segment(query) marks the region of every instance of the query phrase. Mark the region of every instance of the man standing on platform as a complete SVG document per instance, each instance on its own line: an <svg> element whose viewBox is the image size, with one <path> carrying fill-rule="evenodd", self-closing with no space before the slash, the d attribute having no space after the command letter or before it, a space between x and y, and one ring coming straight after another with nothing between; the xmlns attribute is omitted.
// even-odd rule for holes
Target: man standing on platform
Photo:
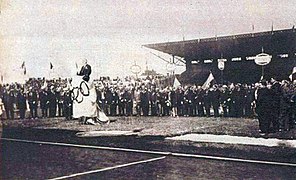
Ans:
<svg viewBox="0 0 296 180"><path fill-rule="evenodd" d="M91 67L87 62L87 58L86 60L85 58L83 63L85 64L81 67L81 69L77 74L77 75L82 76L83 76L82 79L87 82L89 81L91 72L92 72Z"/></svg>

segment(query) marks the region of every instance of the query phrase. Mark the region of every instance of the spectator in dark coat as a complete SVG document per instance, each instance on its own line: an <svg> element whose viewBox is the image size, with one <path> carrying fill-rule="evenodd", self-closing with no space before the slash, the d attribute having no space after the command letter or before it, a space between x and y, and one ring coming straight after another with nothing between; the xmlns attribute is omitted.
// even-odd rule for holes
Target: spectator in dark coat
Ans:
<svg viewBox="0 0 296 180"><path fill-rule="evenodd" d="M199 117L201 117L205 115L204 110L204 90L200 88L202 87L198 87L196 91L196 95L195 100L196 98L197 113Z"/></svg>
<svg viewBox="0 0 296 180"><path fill-rule="evenodd" d="M223 111L223 117L228 117L229 113L229 104L228 102L230 98L229 97L229 92L226 85L223 85L220 89L220 103L222 107Z"/></svg>
<svg viewBox="0 0 296 180"><path fill-rule="evenodd" d="M211 116L210 112L211 106L211 99L209 95L209 91L207 88L204 92L203 96L204 104L206 115L206 117L210 117Z"/></svg>
<svg viewBox="0 0 296 180"><path fill-rule="evenodd" d="M42 118L44 118L48 117L48 103L49 105L48 97L48 93L46 88L45 88L41 90L39 94L40 106L42 114Z"/></svg>
<svg viewBox="0 0 296 180"><path fill-rule="evenodd" d="M72 113L73 103L70 91L67 90L67 92L66 90L63 96L64 101L63 102L64 116L66 119L67 120L71 120L72 118Z"/></svg>
<svg viewBox="0 0 296 180"><path fill-rule="evenodd" d="M259 128L262 133L269 133L271 129L271 123L273 119L277 119L277 118L274 112L272 111L274 111L276 107L273 100L273 95L274 95L272 91L267 85L265 81L263 81L261 88L257 90L256 110L256 112L258 115L259 124Z"/></svg>
<svg viewBox="0 0 296 180"><path fill-rule="evenodd" d="M2 100L3 98L3 102L6 114L6 118L9 119L14 119L14 107L15 99L14 94L12 90L11 91L9 86L7 86L4 90Z"/></svg>
<svg viewBox="0 0 296 180"><path fill-rule="evenodd" d="M293 94L294 96L293 90L294 92L293 88L288 82L284 81L283 81L281 86L280 89L281 90L280 95L280 111L279 122L280 130L288 131L293 125L294 127L293 118Z"/></svg>
<svg viewBox="0 0 296 180"><path fill-rule="evenodd" d="M105 100L104 111L108 117L108 115L111 115L110 112L111 105L113 97L112 99L112 93L110 89L108 88L106 88L105 95Z"/></svg>
<svg viewBox="0 0 296 180"><path fill-rule="evenodd" d="M235 88L232 93L232 97L231 97L233 101L234 115L234 117L242 117L243 115L243 104L245 93L244 91L239 84L235 86Z"/></svg>
<svg viewBox="0 0 296 180"><path fill-rule="evenodd" d="M38 109L38 96L36 90L32 88L31 87L28 93L28 102L30 111L31 119L35 119L38 118L37 107Z"/></svg>
<svg viewBox="0 0 296 180"><path fill-rule="evenodd" d="M247 87L245 91L246 93L245 92L244 105L244 115L247 117L252 117L254 115L252 109L252 104L254 100L254 88L253 90L250 86L248 87Z"/></svg>
<svg viewBox="0 0 296 180"><path fill-rule="evenodd" d="M19 110L20 115L20 119L25 119L25 114L27 109L27 105L26 96L23 89L22 89L18 92L17 99L17 106Z"/></svg>
<svg viewBox="0 0 296 180"><path fill-rule="evenodd" d="M111 116L116 116L117 114L117 109L119 98L118 93L114 90L116 89L111 89L111 97L110 112Z"/></svg>
<svg viewBox="0 0 296 180"><path fill-rule="evenodd" d="M49 92L48 92L49 108L49 117L56 117L57 105L57 100L56 95L54 89L53 85L52 87L51 85Z"/></svg>
<svg viewBox="0 0 296 180"><path fill-rule="evenodd" d="M193 112L194 108L195 95L193 92L192 88L190 87L185 94L185 97L186 101L185 105L187 105L186 109L187 113L186 115L188 116L192 116L196 113Z"/></svg>
<svg viewBox="0 0 296 180"><path fill-rule="evenodd" d="M127 89L127 90L124 94L124 98L126 101L125 105L126 107L125 106L126 112L126 116L131 116L133 113L133 93L131 89Z"/></svg>
<svg viewBox="0 0 296 180"><path fill-rule="evenodd" d="M117 92L118 94L118 115L121 116L125 115L126 113L126 108L125 110L126 105L124 104L126 104L126 100L124 96L124 95L126 91L125 89L122 89Z"/></svg>
<svg viewBox="0 0 296 180"><path fill-rule="evenodd" d="M176 92L174 89L172 89L169 94L170 96L171 105L172 111L172 116L174 117L178 117L177 110L177 106L178 104Z"/></svg>
<svg viewBox="0 0 296 180"><path fill-rule="evenodd" d="M179 116L183 116L184 114L184 91L180 88L179 87L176 91L177 109L177 115Z"/></svg>
<svg viewBox="0 0 296 180"><path fill-rule="evenodd" d="M209 99L214 111L214 116L217 117L219 116L219 111L220 101L219 97L220 99L220 93L216 86L212 86L214 87L210 88L208 95Z"/></svg>
<svg viewBox="0 0 296 180"><path fill-rule="evenodd" d="M141 103L141 107L143 114L143 116L148 116L149 114L149 93L145 87L142 92L141 90L140 97Z"/></svg>
<svg viewBox="0 0 296 180"><path fill-rule="evenodd" d="M157 116L158 114L157 110L158 108L158 101L156 89L152 89L151 95L150 96L150 100L149 100L151 104L151 115L153 116Z"/></svg>

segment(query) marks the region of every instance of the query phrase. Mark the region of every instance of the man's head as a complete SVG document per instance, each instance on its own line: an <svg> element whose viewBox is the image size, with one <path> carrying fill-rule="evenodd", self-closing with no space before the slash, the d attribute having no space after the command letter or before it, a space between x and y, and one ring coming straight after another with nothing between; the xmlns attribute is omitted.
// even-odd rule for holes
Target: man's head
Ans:
<svg viewBox="0 0 296 180"><path fill-rule="evenodd" d="M87 64L87 59L86 58L82 60L83 65L84 64Z"/></svg>

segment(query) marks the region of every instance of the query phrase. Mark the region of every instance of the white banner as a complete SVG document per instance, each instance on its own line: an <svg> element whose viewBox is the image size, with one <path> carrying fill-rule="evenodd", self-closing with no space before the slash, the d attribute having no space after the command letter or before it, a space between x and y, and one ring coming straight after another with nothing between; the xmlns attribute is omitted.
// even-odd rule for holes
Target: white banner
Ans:
<svg viewBox="0 0 296 180"><path fill-rule="evenodd" d="M222 70L220 71L224 70L225 66L225 63L226 59L218 59L218 66L219 70Z"/></svg>
<svg viewBox="0 0 296 180"><path fill-rule="evenodd" d="M261 53L257 55L256 55L255 59L255 63L258 65L263 66L269 64L271 61L272 56L265 53Z"/></svg>

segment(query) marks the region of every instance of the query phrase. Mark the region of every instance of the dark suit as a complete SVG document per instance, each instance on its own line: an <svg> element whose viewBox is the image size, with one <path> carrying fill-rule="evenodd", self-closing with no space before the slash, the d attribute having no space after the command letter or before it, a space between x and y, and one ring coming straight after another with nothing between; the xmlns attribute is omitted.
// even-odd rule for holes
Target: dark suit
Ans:
<svg viewBox="0 0 296 180"><path fill-rule="evenodd" d="M198 114L198 116L203 116L205 115L204 110L204 90L200 89L198 89L196 93L196 102Z"/></svg>
<svg viewBox="0 0 296 180"><path fill-rule="evenodd" d="M271 91L265 87L260 89L259 89L257 93L256 108L256 112L258 115L259 125L259 129L260 129L262 133L268 133L270 128L271 120L276 118L275 116L274 118L272 111L275 109L271 108L271 106L273 97Z"/></svg>
<svg viewBox="0 0 296 180"><path fill-rule="evenodd" d="M12 91L7 91L9 92L4 92L3 94L3 98L2 96L3 100L4 106L7 118L8 119L14 119L14 106L13 108L15 100L15 99Z"/></svg>
<svg viewBox="0 0 296 180"><path fill-rule="evenodd" d="M133 98L132 91L126 91L124 94L124 98L126 101L126 108L125 106L126 112L126 116L131 116L133 113Z"/></svg>
<svg viewBox="0 0 296 180"><path fill-rule="evenodd" d="M144 116L148 116L149 112L149 92L145 90L140 93L141 104L141 108Z"/></svg>
<svg viewBox="0 0 296 180"><path fill-rule="evenodd" d="M177 106L177 115L179 116L183 116L184 114L184 92L181 90L176 90L176 94Z"/></svg>
<svg viewBox="0 0 296 180"><path fill-rule="evenodd" d="M82 76L83 76L82 79L88 82L90 78L91 70L91 66L87 64L85 65L81 68L81 69L79 73L77 73L77 75Z"/></svg>
<svg viewBox="0 0 296 180"><path fill-rule="evenodd" d="M111 93L111 97L110 112L111 116L113 116L117 115L117 109L119 98L118 94L116 94L118 93L114 91L112 92Z"/></svg>
<svg viewBox="0 0 296 180"><path fill-rule="evenodd" d="M216 89L212 89L214 90L210 90L208 94L210 101L211 104L213 108L214 112L214 116L217 117L219 116L219 107L220 105L219 100L220 96L219 98L220 94L219 91Z"/></svg>
<svg viewBox="0 0 296 180"><path fill-rule="evenodd" d="M154 116L158 115L157 108L158 110L157 106L158 108L158 104L157 93L154 91L153 91L150 96L150 100L149 100L151 103L151 115Z"/></svg>
<svg viewBox="0 0 296 180"><path fill-rule="evenodd" d="M203 99L204 101L204 105L207 118L208 117L210 117L211 113L210 115L211 103L211 99L209 93L210 95L209 90L205 90L204 93Z"/></svg>
<svg viewBox="0 0 296 180"><path fill-rule="evenodd" d="M19 109L20 115L20 119L25 119L25 115L27 107L26 101L26 97L24 93L23 92L19 92L17 96L17 105Z"/></svg>
<svg viewBox="0 0 296 180"><path fill-rule="evenodd" d="M73 102L71 97L71 93L68 91L66 91L63 96L64 101L63 102L64 111L64 115L66 119L66 120L70 120L72 117L72 112Z"/></svg>
<svg viewBox="0 0 296 180"><path fill-rule="evenodd" d="M194 111L193 105L194 106L195 95L191 89L188 89L185 95L186 103L185 102L186 108L185 106L186 111L186 115L192 116L195 114Z"/></svg>
<svg viewBox="0 0 296 180"><path fill-rule="evenodd" d="M49 108L49 117L55 117L56 115L57 102L57 98L55 92L52 90L48 92Z"/></svg>
<svg viewBox="0 0 296 180"><path fill-rule="evenodd" d="M37 92L35 90L31 90L28 94L28 102L30 110L31 118L36 118L39 116L37 115L38 101Z"/></svg>
<svg viewBox="0 0 296 180"><path fill-rule="evenodd" d="M48 96L47 91L43 90L39 93L40 105L40 107L42 112L42 116L43 118L48 117L48 102L49 104L48 100Z"/></svg>

